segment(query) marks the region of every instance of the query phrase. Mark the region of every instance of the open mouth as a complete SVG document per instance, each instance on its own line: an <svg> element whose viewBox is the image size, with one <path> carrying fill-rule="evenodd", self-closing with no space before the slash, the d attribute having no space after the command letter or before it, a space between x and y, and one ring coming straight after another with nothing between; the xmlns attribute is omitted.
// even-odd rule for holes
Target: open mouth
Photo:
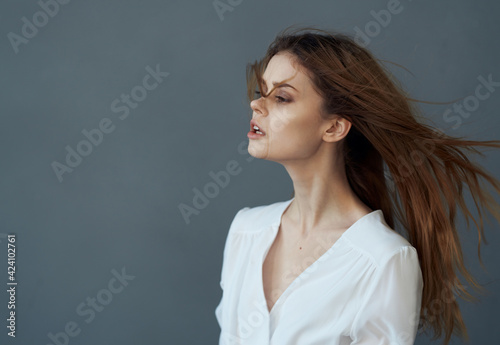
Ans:
<svg viewBox="0 0 500 345"><path fill-rule="evenodd" d="M258 126L254 125L252 129L253 132L257 134L264 135L264 134L261 130L260 132L260 128Z"/></svg>

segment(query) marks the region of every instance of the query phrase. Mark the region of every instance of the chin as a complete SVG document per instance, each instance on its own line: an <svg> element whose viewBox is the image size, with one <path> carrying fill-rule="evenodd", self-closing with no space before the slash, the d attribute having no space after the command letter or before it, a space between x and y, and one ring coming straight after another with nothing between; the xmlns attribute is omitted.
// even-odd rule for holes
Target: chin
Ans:
<svg viewBox="0 0 500 345"><path fill-rule="evenodd" d="M249 155L255 158L262 159L267 159L267 158L264 151L262 150L254 150L250 148L248 150Z"/></svg>
<svg viewBox="0 0 500 345"><path fill-rule="evenodd" d="M255 156L260 156L266 152L267 150L267 145L263 143L258 142L250 141L248 147L248 151L250 155Z"/></svg>

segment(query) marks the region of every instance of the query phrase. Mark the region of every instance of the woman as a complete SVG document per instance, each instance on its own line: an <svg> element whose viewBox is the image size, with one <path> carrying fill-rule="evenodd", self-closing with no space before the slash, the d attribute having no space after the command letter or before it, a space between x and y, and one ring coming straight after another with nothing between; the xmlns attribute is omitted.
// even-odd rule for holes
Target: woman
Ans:
<svg viewBox="0 0 500 345"><path fill-rule="evenodd" d="M484 177L500 194L500 183L478 166L470 162L461 149L477 152L472 146L500 147L500 141L469 141L451 137L417 121L418 112L403 90L371 53L358 45L350 37L313 28L303 28L295 32L279 34L269 48L264 58L247 69L248 94L253 114L250 124L248 152L254 157L278 162L285 167L293 182L294 192L290 200L239 210L231 224L225 245L221 279L223 296L215 312L221 329L220 344L392 344L413 344L418 330L433 329L436 339L444 332L446 344L453 333L468 338L454 292L468 299L473 297L457 279L457 269L475 289L480 287L464 266L455 220L458 205L466 216L472 218L478 227L479 247L483 235L482 217L479 226L464 203L462 184L467 183L481 216L478 203L486 207L500 221L498 205L478 183L477 177ZM407 239L395 231L395 217L407 233ZM252 99L255 91L260 97Z"/></svg>

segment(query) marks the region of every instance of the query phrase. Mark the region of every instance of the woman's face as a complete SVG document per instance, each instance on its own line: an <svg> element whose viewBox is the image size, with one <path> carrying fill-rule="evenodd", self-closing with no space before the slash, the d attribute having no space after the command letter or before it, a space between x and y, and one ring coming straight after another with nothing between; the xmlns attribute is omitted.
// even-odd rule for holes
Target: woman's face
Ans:
<svg viewBox="0 0 500 345"><path fill-rule="evenodd" d="M257 138L249 138L248 153L254 157L279 162L284 162L288 160L298 160L310 158L320 147L324 130L328 128L326 121L322 119L320 115L321 97L314 89L308 76L301 71L293 67L290 53L283 52L273 56L269 62L263 75L262 93L266 93L273 88L273 83L278 83L288 79L287 84L275 89L272 93L265 98L261 97L252 101L250 105L253 111L252 120L257 123L264 135Z"/></svg>

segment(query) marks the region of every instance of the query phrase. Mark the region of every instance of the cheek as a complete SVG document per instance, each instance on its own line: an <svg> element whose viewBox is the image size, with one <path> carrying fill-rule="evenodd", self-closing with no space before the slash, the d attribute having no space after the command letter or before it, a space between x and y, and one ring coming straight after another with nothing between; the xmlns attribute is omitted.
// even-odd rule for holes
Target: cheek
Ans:
<svg viewBox="0 0 500 345"><path fill-rule="evenodd" d="M293 118L292 114L288 114L287 112L281 111L282 112L278 112L274 113L269 124L270 124L270 129L269 127L268 131L274 134L278 135L290 129L293 125Z"/></svg>
<svg viewBox="0 0 500 345"><path fill-rule="evenodd" d="M307 156L316 150L321 140L318 134L316 123L305 116L286 116L286 114L279 114L279 116L275 116L270 123L271 130L269 138L274 148L280 151L293 153L298 156Z"/></svg>
<svg viewBox="0 0 500 345"><path fill-rule="evenodd" d="M273 136L278 136L281 138L287 137L287 140L293 140L301 138L313 138L317 133L316 127L317 123L304 113L300 112L289 113L282 111L274 114L269 124L270 126L270 131Z"/></svg>

